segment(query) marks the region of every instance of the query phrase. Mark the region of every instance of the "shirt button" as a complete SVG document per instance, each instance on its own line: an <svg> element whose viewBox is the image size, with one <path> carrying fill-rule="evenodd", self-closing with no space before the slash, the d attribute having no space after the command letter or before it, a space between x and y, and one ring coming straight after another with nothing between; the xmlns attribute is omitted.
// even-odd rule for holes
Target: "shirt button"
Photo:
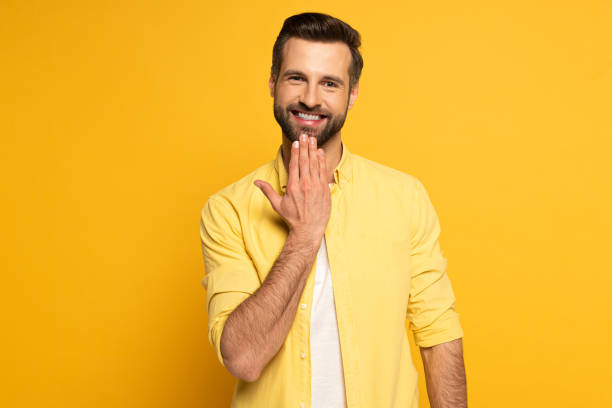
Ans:
<svg viewBox="0 0 612 408"><path fill-rule="evenodd" d="M301 402L300 405L301 408L304 408L305 407L305 403L303 402Z"/></svg>
<svg viewBox="0 0 612 408"><path fill-rule="evenodd" d="M301 356L302 360L303 359L307 356L306 355L303 351L300 356Z"/></svg>
<svg viewBox="0 0 612 408"><path fill-rule="evenodd" d="M300 305L301 309L306 309L306 305L307 304L303 303Z"/></svg>

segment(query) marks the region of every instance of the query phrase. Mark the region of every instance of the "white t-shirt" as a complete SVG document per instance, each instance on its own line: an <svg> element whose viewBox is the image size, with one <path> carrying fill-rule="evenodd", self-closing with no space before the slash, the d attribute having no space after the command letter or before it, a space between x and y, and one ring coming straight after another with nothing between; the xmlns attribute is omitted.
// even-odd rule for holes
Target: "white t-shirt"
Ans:
<svg viewBox="0 0 612 408"><path fill-rule="evenodd" d="M312 373L311 384L312 408L346 408L345 389L341 353L330 268L326 248L325 237L323 237L317 256L312 309L310 323L310 350Z"/></svg>

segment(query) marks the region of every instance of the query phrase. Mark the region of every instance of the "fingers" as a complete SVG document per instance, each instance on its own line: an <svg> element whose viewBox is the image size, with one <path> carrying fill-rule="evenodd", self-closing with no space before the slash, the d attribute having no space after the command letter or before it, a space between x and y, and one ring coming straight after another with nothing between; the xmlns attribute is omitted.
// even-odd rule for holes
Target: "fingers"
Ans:
<svg viewBox="0 0 612 408"><path fill-rule="evenodd" d="M280 203L282 199L280 195L276 192L270 184L262 180L254 180L254 184L261 189L265 196L267 197L275 211L279 212L280 208Z"/></svg>
<svg viewBox="0 0 612 408"><path fill-rule="evenodd" d="M300 147L299 140L292 143L290 159L289 166L288 185L292 185L299 180L299 171L298 164Z"/></svg>
<svg viewBox="0 0 612 408"><path fill-rule="evenodd" d="M309 137L308 143L309 155L309 172L314 182L319 177L319 166L317 146L317 142L316 137Z"/></svg>
<svg viewBox="0 0 612 408"><path fill-rule="evenodd" d="M289 168L288 185L294 185L302 179L320 178L320 173L319 150L317 147L317 142L316 137L309 137L305 134L301 134L298 141L292 143L291 152L291 156L289 164Z"/></svg>
<svg viewBox="0 0 612 408"><path fill-rule="evenodd" d="M327 184L328 184L327 177L327 172L326 165L325 154L323 149L318 149L317 154L319 165L319 177L322 183Z"/></svg>
<svg viewBox="0 0 612 408"><path fill-rule="evenodd" d="M299 162L299 179L305 178L309 178L310 176L309 156L308 145L308 140L307 135L303 134L300 137Z"/></svg>

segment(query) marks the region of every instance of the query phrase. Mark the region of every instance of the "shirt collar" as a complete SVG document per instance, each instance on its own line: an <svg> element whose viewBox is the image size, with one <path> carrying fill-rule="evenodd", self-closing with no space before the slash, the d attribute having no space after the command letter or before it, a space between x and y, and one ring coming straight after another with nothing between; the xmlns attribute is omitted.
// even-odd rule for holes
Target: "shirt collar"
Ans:
<svg viewBox="0 0 612 408"><path fill-rule="evenodd" d="M352 178L352 154L347 147L345 143L341 140L342 151L341 158L334 170L334 181L342 187L343 184L349 182ZM282 152L282 143L277 152L274 164L275 170L278 175L280 190L285 193L288 179L288 174L283 163Z"/></svg>

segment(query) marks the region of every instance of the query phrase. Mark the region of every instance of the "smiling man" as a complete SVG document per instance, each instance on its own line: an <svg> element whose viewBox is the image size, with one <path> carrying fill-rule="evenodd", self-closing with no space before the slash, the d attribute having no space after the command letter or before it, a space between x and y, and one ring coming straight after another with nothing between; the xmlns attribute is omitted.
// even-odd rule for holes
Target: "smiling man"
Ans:
<svg viewBox="0 0 612 408"><path fill-rule="evenodd" d="M352 153L341 138L343 124L358 95L358 83L363 65L359 33L342 21L321 13L304 13L287 18L273 47L273 60L269 85L274 102L274 115L282 131L282 141L274 159L209 197L202 210L200 232L206 273L202 283L206 290L209 319L208 336L221 364L237 379L231 406L235 408L282 407L418 407L417 372L412 361L405 323L408 322L423 359L428 395L432 408L468 406L462 346L463 333L455 307L455 298L439 243L440 227L437 214L422 183L415 177Z"/></svg>

